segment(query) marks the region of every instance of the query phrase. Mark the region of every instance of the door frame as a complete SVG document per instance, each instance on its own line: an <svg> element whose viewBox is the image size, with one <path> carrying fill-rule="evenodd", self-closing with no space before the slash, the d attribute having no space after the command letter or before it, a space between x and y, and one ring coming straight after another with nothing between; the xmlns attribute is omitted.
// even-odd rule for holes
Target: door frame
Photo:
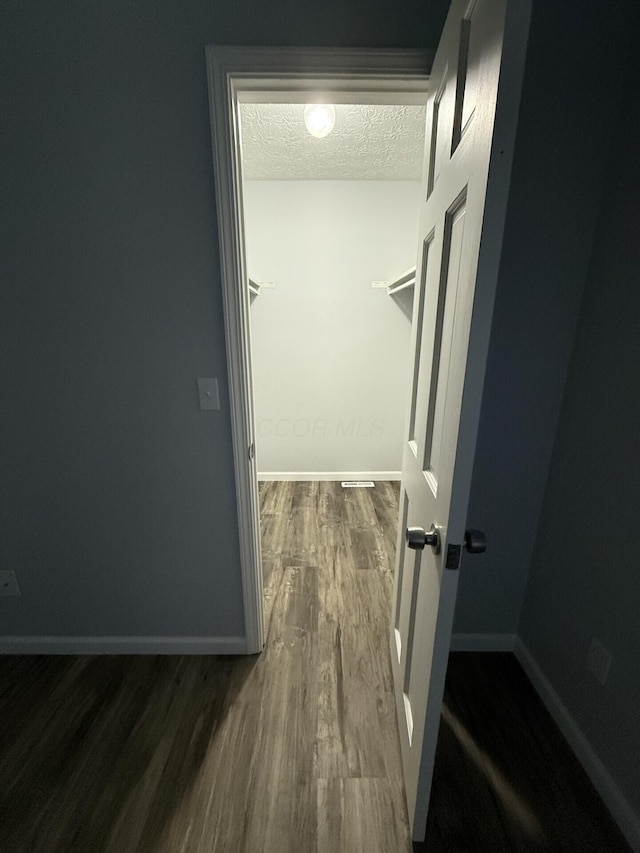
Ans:
<svg viewBox="0 0 640 853"><path fill-rule="evenodd" d="M331 102L424 104L429 88L429 76L435 51L418 49L363 49L227 46L208 45L206 55L213 162L215 185L227 361L245 628L245 654L259 653L264 645L263 587L257 473L255 458L255 427L250 340L249 295L245 252L240 128L237 119L238 104L242 102L304 102L304 93L322 91L330 94Z"/></svg>

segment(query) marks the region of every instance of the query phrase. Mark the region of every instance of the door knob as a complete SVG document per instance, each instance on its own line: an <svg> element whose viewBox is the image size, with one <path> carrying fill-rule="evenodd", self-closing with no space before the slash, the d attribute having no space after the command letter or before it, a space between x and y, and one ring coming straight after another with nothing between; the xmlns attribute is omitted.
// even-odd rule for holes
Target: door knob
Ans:
<svg viewBox="0 0 640 853"><path fill-rule="evenodd" d="M485 533L479 530L470 528L465 531L464 546L469 554L485 553L487 545Z"/></svg>
<svg viewBox="0 0 640 853"><path fill-rule="evenodd" d="M428 544L437 555L440 552L441 544L440 532L434 523L428 533L422 527L407 527L405 536L408 547L414 550L421 550Z"/></svg>

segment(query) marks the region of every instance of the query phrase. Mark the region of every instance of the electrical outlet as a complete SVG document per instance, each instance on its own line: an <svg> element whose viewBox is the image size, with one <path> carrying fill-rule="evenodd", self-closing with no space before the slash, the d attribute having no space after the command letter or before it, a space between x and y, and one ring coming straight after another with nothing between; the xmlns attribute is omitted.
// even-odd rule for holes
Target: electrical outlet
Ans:
<svg viewBox="0 0 640 853"><path fill-rule="evenodd" d="M0 571L0 596L20 596L21 593L15 572L14 571L4 571Z"/></svg>
<svg viewBox="0 0 640 853"><path fill-rule="evenodd" d="M610 653L596 637L592 637L591 642L587 656L587 666L599 684L604 685L609 673L612 661L612 657Z"/></svg>

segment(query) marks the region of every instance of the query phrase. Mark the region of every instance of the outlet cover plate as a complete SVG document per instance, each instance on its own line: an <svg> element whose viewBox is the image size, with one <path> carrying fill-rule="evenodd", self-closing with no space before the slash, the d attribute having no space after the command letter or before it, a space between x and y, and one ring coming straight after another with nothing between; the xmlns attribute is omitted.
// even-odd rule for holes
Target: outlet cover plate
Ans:
<svg viewBox="0 0 640 853"><path fill-rule="evenodd" d="M587 666L599 684L604 685L606 681L611 667L612 657L610 653L596 637L592 637L587 657Z"/></svg>
<svg viewBox="0 0 640 853"><path fill-rule="evenodd" d="M6 570L0 571L0 596L20 596L21 592L15 572Z"/></svg>

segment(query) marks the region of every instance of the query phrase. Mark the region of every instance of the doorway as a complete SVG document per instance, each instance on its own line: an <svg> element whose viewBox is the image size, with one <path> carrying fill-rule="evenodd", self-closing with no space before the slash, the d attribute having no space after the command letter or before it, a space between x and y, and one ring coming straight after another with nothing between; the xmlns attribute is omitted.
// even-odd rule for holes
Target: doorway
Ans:
<svg viewBox="0 0 640 853"><path fill-rule="evenodd" d="M402 520L398 527L399 558L394 591L394 687L398 719L403 718L401 738L409 817L415 839L423 837L453 619L461 550L479 554L485 549L483 532L466 528L466 517L507 205L530 9L529 4L470 4L465 0L453 0L433 63L433 91L428 101L429 143L419 227L417 321L411 343L412 369L411 410L402 461ZM210 71L215 155L222 168L217 175L223 260L236 287L226 294L239 310L226 312L227 334L244 333L245 347L237 351L248 363L247 296L239 290L245 286L239 160L240 138L235 106L238 101L235 81L251 77L246 67L243 76L214 51ZM318 89L354 94L354 71L362 71L359 82L372 93L389 92L398 81L377 66L387 86L372 83L371 68L366 71L361 52L351 57L350 74L337 74L331 57L325 53L325 76L332 80L321 84L322 73L310 70L315 58L293 50L288 70L303 93ZM237 444L237 454L246 453L252 464L244 467L248 482L253 475L253 495L257 509L253 399L244 394L248 445ZM269 77L268 91L274 91L276 76L258 62L254 79ZM246 608L248 632L264 629ZM253 590L253 616L260 607L258 581ZM259 534L256 530L256 560L246 568L259 567ZM287 89L286 71L277 76L282 92ZM417 76L425 89L425 72ZM427 305L437 308L435 312L421 310ZM237 372L230 368L232 384Z"/></svg>
<svg viewBox="0 0 640 853"><path fill-rule="evenodd" d="M411 104L421 106L426 102L429 83L428 73L433 56L429 51L330 50L209 47L207 52L218 209L219 213L227 346L242 569L247 653L260 652L265 640L256 453L256 416L254 405L251 355L249 274L244 233L244 206L241 189L242 157L239 105L243 103L306 103L311 93L330 93L331 104Z"/></svg>

